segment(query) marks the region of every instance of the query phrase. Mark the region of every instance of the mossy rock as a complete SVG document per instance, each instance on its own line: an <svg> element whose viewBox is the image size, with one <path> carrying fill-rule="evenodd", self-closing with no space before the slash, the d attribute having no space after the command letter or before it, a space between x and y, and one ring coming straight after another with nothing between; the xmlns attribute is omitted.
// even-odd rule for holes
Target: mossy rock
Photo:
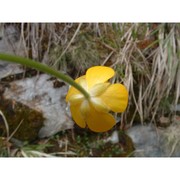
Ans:
<svg viewBox="0 0 180 180"><path fill-rule="evenodd" d="M14 133L13 137L24 141L30 141L34 140L38 137L38 133L43 124L44 119L42 113L35 110L31 109L27 106L13 100L11 100L5 99L1 97L0 104L0 109L4 115L7 121L9 128L9 132L10 136L13 132ZM0 123L0 136L6 136L6 130L4 122L1 116Z"/></svg>

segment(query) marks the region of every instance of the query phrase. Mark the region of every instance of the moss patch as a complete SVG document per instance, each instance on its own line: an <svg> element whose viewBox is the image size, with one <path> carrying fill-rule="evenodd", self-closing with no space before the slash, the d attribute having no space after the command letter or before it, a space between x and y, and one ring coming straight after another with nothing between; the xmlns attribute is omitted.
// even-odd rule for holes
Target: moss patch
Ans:
<svg viewBox="0 0 180 180"><path fill-rule="evenodd" d="M13 137L18 139L21 140L31 141L37 138L38 137L38 133L40 129L43 125L44 117L43 119L42 113L39 112L29 108L29 107L22 104L13 100L8 100L1 97L0 106L0 108L7 120L9 127L9 131L10 135L14 132L20 123L21 123L20 127L17 130L13 136ZM5 136L6 135L6 131L3 120L1 120L0 123L0 134L1 136ZM21 122L22 120L22 124Z"/></svg>

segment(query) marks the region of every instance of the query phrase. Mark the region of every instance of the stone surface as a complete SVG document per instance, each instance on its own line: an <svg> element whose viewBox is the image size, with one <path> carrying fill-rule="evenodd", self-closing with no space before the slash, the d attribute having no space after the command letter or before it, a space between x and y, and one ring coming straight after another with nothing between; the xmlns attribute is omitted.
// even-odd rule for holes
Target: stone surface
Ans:
<svg viewBox="0 0 180 180"><path fill-rule="evenodd" d="M32 78L26 78L21 80L15 81L10 83L10 88L6 88L5 93L4 91L3 97L6 99L11 99L21 103L31 108L40 112L42 112L43 116L46 120L44 122L44 126L40 129L39 133L39 137L41 138L50 136L62 130L70 129L72 128L74 123L71 119L69 112L68 110L67 112L67 104L65 101L65 96L69 87L66 85L61 86L63 87L55 88L53 86L53 82L54 82L49 75L43 74L42 75L36 76Z"/></svg>
<svg viewBox="0 0 180 180"><path fill-rule="evenodd" d="M3 61L0 61L0 79L7 77L7 76L17 74L23 72L23 70L20 65L11 63L7 63Z"/></svg>
<svg viewBox="0 0 180 180"><path fill-rule="evenodd" d="M180 114L180 104L175 105L177 106L171 106L171 110L173 111L177 111L175 112Z"/></svg>
<svg viewBox="0 0 180 180"><path fill-rule="evenodd" d="M156 157L160 156L161 153L159 152L160 150L158 146L158 137L156 133L155 127L151 125L145 126L140 125L130 128L127 132L127 134L131 137L134 144L136 150L134 152L134 156L139 157Z"/></svg>
<svg viewBox="0 0 180 180"><path fill-rule="evenodd" d="M143 125L145 126L139 125L135 126L127 130L127 134L131 137L135 147L134 156L139 157L180 157L180 121L178 117L174 117L172 124L169 127L165 128L160 128L156 127L153 125Z"/></svg>

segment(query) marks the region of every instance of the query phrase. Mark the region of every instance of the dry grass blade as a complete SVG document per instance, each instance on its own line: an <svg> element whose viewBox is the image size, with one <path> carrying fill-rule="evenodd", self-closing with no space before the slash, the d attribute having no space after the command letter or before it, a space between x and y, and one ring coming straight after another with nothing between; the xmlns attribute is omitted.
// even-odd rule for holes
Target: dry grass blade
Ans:
<svg viewBox="0 0 180 180"><path fill-rule="evenodd" d="M31 150L27 151L21 150L21 153L23 157L55 157L55 156L45 153L39 151Z"/></svg>
<svg viewBox="0 0 180 180"><path fill-rule="evenodd" d="M67 51L71 44L74 40L80 30L80 29L82 25L82 23L79 23L79 24L73 36L67 46L61 54L60 56L54 64L53 67L57 65L56 64L60 61L62 57Z"/></svg>
<svg viewBox="0 0 180 180"><path fill-rule="evenodd" d="M9 135L9 126L5 116L4 115L0 109L0 115L2 118L2 119L4 122L6 130L6 133L7 137L6 142L8 142L8 141ZM9 157L10 153L10 149L8 145L8 143L7 144L6 148L7 150L7 154ZM1 148L1 147L0 146L0 148Z"/></svg>
<svg viewBox="0 0 180 180"><path fill-rule="evenodd" d="M5 116L4 115L0 109L0 117L1 115L3 122L4 120L4 124L6 129L7 140L9 137L9 126Z"/></svg>
<svg viewBox="0 0 180 180"><path fill-rule="evenodd" d="M23 122L24 119L22 119L16 128L11 134L8 138L8 142L10 140L17 131Z"/></svg>

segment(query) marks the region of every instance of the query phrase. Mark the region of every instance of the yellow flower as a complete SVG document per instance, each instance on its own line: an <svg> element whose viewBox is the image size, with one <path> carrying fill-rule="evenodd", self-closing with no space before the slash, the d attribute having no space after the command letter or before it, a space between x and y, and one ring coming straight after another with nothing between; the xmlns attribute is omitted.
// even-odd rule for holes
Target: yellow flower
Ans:
<svg viewBox="0 0 180 180"><path fill-rule="evenodd" d="M89 129L95 132L103 132L108 130L112 128L116 123L114 117L109 113L110 111L117 112L122 112L126 109L128 101L128 93L124 85L120 84L111 84L107 81L113 77L115 73L113 69L108 67L102 66L95 66L87 70L86 75L80 77L75 80L78 84L82 86L89 94L89 98L85 98L83 94L73 87L70 88L68 92L66 97L66 101L70 103L70 109L72 116L74 120L81 128L85 128L87 125Z"/></svg>

